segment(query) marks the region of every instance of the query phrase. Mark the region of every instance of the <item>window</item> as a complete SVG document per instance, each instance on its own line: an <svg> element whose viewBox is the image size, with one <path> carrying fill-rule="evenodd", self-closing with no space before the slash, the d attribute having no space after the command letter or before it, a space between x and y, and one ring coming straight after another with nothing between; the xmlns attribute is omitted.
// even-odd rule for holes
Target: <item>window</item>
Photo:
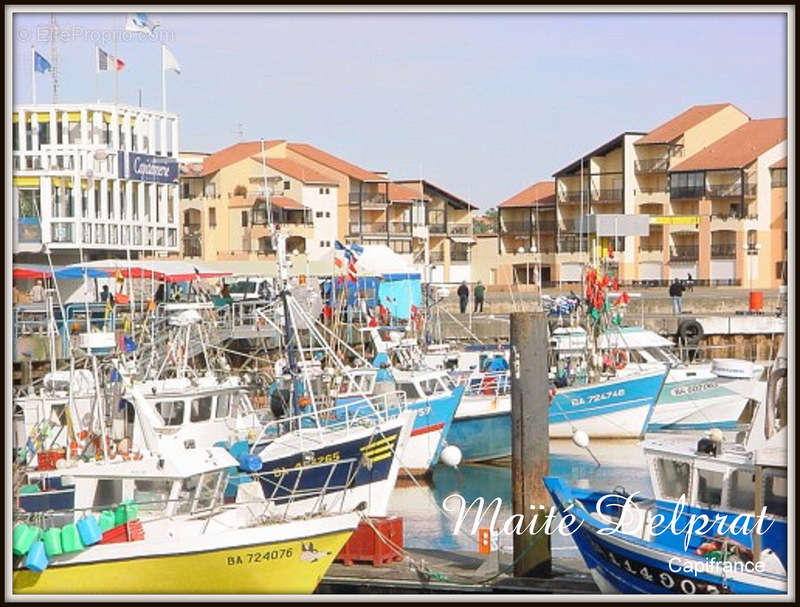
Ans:
<svg viewBox="0 0 800 607"><path fill-rule="evenodd" d="M213 506L217 493L217 489L221 475L220 473L216 472L202 475L197 492L197 496L193 511L207 510Z"/></svg>
<svg viewBox="0 0 800 607"><path fill-rule="evenodd" d="M755 491L755 476L753 472L745 470L737 470L731 475L730 494L730 507L737 510L743 510L751 512L755 505L755 501L754 497Z"/></svg>
<svg viewBox="0 0 800 607"><path fill-rule="evenodd" d="M18 192L18 217L23 218L40 218L40 191L37 189L20 189Z"/></svg>
<svg viewBox="0 0 800 607"><path fill-rule="evenodd" d="M223 393L218 396L217 400L217 404L215 416L217 418L223 418L228 416L230 411L230 401L231 393Z"/></svg>
<svg viewBox="0 0 800 607"><path fill-rule="evenodd" d="M772 169L771 174L771 187L775 188L780 187L787 187L787 168L780 168L778 169Z"/></svg>
<svg viewBox="0 0 800 607"><path fill-rule="evenodd" d="M697 475L698 484L697 493L697 499L700 504L711 507L721 505L723 473L719 472L704 470L698 470Z"/></svg>
<svg viewBox="0 0 800 607"><path fill-rule="evenodd" d="M289 190L291 187L291 182L288 180L284 180L283 183L283 189L285 190Z"/></svg>
<svg viewBox="0 0 800 607"><path fill-rule="evenodd" d="M324 192L324 188L320 187L319 190L319 194L323 194Z"/></svg>
<svg viewBox="0 0 800 607"><path fill-rule="evenodd" d="M398 390L404 392L407 398L414 400L418 399L420 396L416 387L413 383L398 383Z"/></svg>
<svg viewBox="0 0 800 607"><path fill-rule="evenodd" d="M213 228L217 226L216 217L216 209L212 206L209 210L208 221L209 219L209 227Z"/></svg>
<svg viewBox="0 0 800 607"><path fill-rule="evenodd" d="M12 151L19 151L19 130L15 123L12 129Z"/></svg>
<svg viewBox="0 0 800 607"><path fill-rule="evenodd" d="M330 218L330 212L329 211L325 212L325 218Z"/></svg>
<svg viewBox="0 0 800 607"><path fill-rule="evenodd" d="M155 404L156 411L158 412L166 426L172 426L181 425L183 421L184 411L184 401L161 401Z"/></svg>
<svg viewBox="0 0 800 607"><path fill-rule="evenodd" d="M50 143L50 126L49 122L42 122L44 123L39 123L38 128L39 145L42 146Z"/></svg>
<svg viewBox="0 0 800 607"><path fill-rule="evenodd" d="M322 218L323 216L323 212L319 211L316 211L315 216L317 218Z"/></svg>
<svg viewBox="0 0 800 607"><path fill-rule="evenodd" d="M783 517L787 517L787 480L784 473L779 475L777 472L770 471L765 473L764 478L764 504L767 508L767 512L774 515Z"/></svg>
<svg viewBox="0 0 800 607"><path fill-rule="evenodd" d="M189 198L190 196L190 185L187 181L182 184L182 198Z"/></svg>
<svg viewBox="0 0 800 607"><path fill-rule="evenodd" d="M190 421L193 422L201 422L209 420L211 416L212 404L212 396L208 396L192 400L191 404Z"/></svg>
<svg viewBox="0 0 800 607"><path fill-rule="evenodd" d="M143 479L138 479L134 481L134 499L140 511L162 511L166 509L169 503L170 492L173 481L169 480Z"/></svg>
<svg viewBox="0 0 800 607"><path fill-rule="evenodd" d="M241 212L241 226L244 227L248 227L249 223L248 214L249 213L245 210Z"/></svg>
<svg viewBox="0 0 800 607"><path fill-rule="evenodd" d="M89 193L88 189L82 187L81 194L81 216L84 218L88 218L89 214L89 201L88 197Z"/></svg>
<svg viewBox="0 0 800 607"><path fill-rule="evenodd" d="M330 194L330 188L326 187L325 190L325 194Z"/></svg>

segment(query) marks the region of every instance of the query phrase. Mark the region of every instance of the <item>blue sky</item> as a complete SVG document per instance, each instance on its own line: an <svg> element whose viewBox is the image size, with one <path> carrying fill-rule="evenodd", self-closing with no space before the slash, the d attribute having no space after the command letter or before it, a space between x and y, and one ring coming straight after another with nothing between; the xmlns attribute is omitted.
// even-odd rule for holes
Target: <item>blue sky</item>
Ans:
<svg viewBox="0 0 800 607"><path fill-rule="evenodd" d="M426 178L486 209L550 174L623 131L647 131L692 105L729 101L754 118L786 116L786 17L778 14L371 14L150 14L182 67L182 74L167 73L168 110L180 113L182 150L214 151L238 140L239 123L246 139L276 138L308 142L370 170L386 170L394 178ZM57 43L60 75L60 102L95 100L94 43L113 53L107 32L123 27L125 14L57 14L64 40ZM127 64L119 78L120 103L137 104L140 87L144 106L161 107L159 41L133 39L119 41L117 53ZM50 45L40 27L49 24L49 14L17 14L14 18L14 102L31 102L30 44L50 58ZM52 98L49 75L36 75L38 101L49 103ZM101 100L113 101L113 75L100 75Z"/></svg>

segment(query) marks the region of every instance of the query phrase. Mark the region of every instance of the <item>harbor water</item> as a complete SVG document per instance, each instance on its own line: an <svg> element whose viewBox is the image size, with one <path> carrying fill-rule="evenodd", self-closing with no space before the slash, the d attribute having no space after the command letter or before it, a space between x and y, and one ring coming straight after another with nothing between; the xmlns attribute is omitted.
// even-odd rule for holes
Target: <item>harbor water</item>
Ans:
<svg viewBox="0 0 800 607"><path fill-rule="evenodd" d="M502 503L497 520L497 528L501 529L512 512L511 464L504 465L482 464L461 465L456 470L439 464L434 470L432 478L423 482L407 481L395 488L389 504L390 514L404 517L404 544L409 548L469 551L477 551L477 540L472 530L476 507L467 513L458 535L453 533L458 517L458 500L448 500L449 513L442 504L451 493L463 496L467 508L477 499L482 497L484 501L484 515L479 526L488 527L494 510L491 501L499 497ZM601 463L599 467L590 454L569 440L550 440L550 475L561 477L566 483L576 486L611 491L620 486L630 493L639 492L643 495L653 495L640 440L615 440L593 441L588 447ZM571 537L553 533L550 547L554 557L580 557ZM512 535L501 533L498 539L501 552L506 555L511 552Z"/></svg>

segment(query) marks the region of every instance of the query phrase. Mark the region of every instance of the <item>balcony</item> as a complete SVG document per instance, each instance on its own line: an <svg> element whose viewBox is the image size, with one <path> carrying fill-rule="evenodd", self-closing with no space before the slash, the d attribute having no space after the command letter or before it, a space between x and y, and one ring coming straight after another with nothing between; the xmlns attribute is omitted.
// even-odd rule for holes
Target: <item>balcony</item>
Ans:
<svg viewBox="0 0 800 607"><path fill-rule="evenodd" d="M451 250L450 259L454 262L465 262L469 261L469 253L466 248L463 250Z"/></svg>
<svg viewBox="0 0 800 607"><path fill-rule="evenodd" d="M452 235L472 235L472 223L464 222L454 222L448 224L448 233Z"/></svg>
<svg viewBox="0 0 800 607"><path fill-rule="evenodd" d="M199 223L192 224L183 224L183 236L195 236L199 237L202 231L202 225Z"/></svg>
<svg viewBox="0 0 800 607"><path fill-rule="evenodd" d="M444 250L435 250L434 251L430 251L429 256L431 263L440 263L444 262Z"/></svg>
<svg viewBox="0 0 800 607"><path fill-rule="evenodd" d="M635 172L638 174L666 173L669 167L669 159L668 155L663 157L637 160L635 162Z"/></svg>
<svg viewBox="0 0 800 607"><path fill-rule="evenodd" d="M404 235L411 235L411 222L394 221L390 222L389 226L391 234Z"/></svg>
<svg viewBox="0 0 800 607"><path fill-rule="evenodd" d="M699 258L699 245L676 245L670 247L670 261L697 261Z"/></svg>
<svg viewBox="0 0 800 607"><path fill-rule="evenodd" d="M736 244L711 244L711 258L718 259L735 259L736 255Z"/></svg>
<svg viewBox="0 0 800 607"><path fill-rule="evenodd" d="M589 251L589 246L588 239L580 239L558 240L558 251L561 253L578 253L583 252L585 253Z"/></svg>
<svg viewBox="0 0 800 607"><path fill-rule="evenodd" d="M738 198L742 196L742 190L741 183L737 182L729 183L708 184L706 187L706 196L709 198L729 198L734 197Z"/></svg>
<svg viewBox="0 0 800 607"><path fill-rule="evenodd" d="M374 207L377 208L384 208L387 204L386 193L367 193L351 192L349 195L349 204L352 206L357 206L360 204L362 208Z"/></svg>
<svg viewBox="0 0 800 607"><path fill-rule="evenodd" d="M611 189L604 189L594 190L592 193L592 202L599 203L620 203L623 199L623 190L620 188L615 188Z"/></svg>
<svg viewBox="0 0 800 607"><path fill-rule="evenodd" d="M428 226L430 234L447 234L446 224L444 223L432 223Z"/></svg>
<svg viewBox="0 0 800 607"><path fill-rule="evenodd" d="M387 222L373 222L371 223L365 223L361 224L357 223L349 223L349 234L387 234Z"/></svg>
<svg viewBox="0 0 800 607"><path fill-rule="evenodd" d="M520 235L529 235L531 231L531 223L524 221L518 221L514 222L502 222L501 227L501 233L505 234Z"/></svg>
<svg viewBox="0 0 800 607"><path fill-rule="evenodd" d="M687 187L674 187L670 189L670 197L672 200L683 199L698 199L704 197L705 193L705 186L689 186Z"/></svg>
<svg viewBox="0 0 800 607"><path fill-rule="evenodd" d="M579 191L566 191L560 190L558 194L558 201L561 203L580 203L583 196L583 202L589 202L591 197L589 190L584 190L583 194Z"/></svg>
<svg viewBox="0 0 800 607"><path fill-rule="evenodd" d="M659 237L650 239L644 238L640 239L639 250L643 252L652 252L661 251L663 248L663 242L660 234Z"/></svg>

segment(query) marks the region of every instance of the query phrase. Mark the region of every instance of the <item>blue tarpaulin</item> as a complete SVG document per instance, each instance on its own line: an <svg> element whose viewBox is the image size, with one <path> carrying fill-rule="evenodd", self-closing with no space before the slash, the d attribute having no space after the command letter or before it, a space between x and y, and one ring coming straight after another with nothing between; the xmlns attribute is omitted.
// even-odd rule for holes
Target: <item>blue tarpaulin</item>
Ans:
<svg viewBox="0 0 800 607"><path fill-rule="evenodd" d="M380 284L378 290L378 296L381 304L386 307L394 318L407 319L411 318L411 305L420 308L422 304L421 282L419 274L388 274L383 276L384 280Z"/></svg>
<svg viewBox="0 0 800 607"><path fill-rule="evenodd" d="M357 300L359 295L364 299L369 307L373 307L377 305L378 301L377 296L379 285L381 278L377 277L361 277L355 282L346 280L339 282L335 285L335 293L337 301L339 300L343 289L347 291L347 306L353 306L357 305ZM331 280L328 280L323 283L323 291L328 305L333 307L333 291L331 287Z"/></svg>

